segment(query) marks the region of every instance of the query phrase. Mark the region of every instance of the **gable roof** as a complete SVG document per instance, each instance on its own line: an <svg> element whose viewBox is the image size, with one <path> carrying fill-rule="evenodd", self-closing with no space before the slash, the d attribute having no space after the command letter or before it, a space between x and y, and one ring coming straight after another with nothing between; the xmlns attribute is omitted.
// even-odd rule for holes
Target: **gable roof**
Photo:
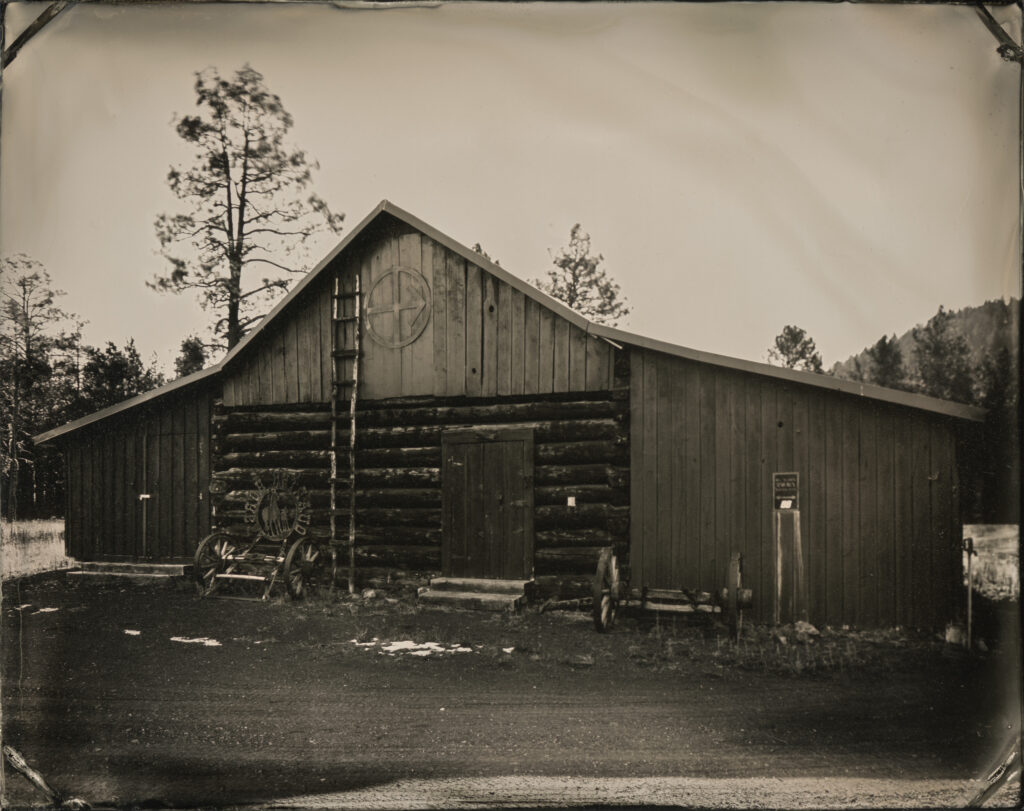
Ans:
<svg viewBox="0 0 1024 811"><path fill-rule="evenodd" d="M595 323L408 212L387 200L382 200L309 272L290 291L243 339L216 364L156 389L32 437L36 443L46 442L117 414L134 408L218 375L241 355L260 333L267 329L335 259L382 217L388 216L413 228L522 293L594 337L606 340L616 346L629 345L717 366L933 412L947 416L981 422L985 416L982 409L922 395L909 393L821 374L793 370L696 350Z"/></svg>

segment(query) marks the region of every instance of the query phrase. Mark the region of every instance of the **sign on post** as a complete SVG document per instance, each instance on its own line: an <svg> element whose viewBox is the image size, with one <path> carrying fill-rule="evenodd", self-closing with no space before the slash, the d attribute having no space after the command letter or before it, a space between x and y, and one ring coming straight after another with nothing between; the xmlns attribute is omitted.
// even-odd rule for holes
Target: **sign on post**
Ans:
<svg viewBox="0 0 1024 811"><path fill-rule="evenodd" d="M772 473L774 509L779 510L799 510L799 473L795 472L788 473Z"/></svg>
<svg viewBox="0 0 1024 811"><path fill-rule="evenodd" d="M779 623L807 619L807 605L803 566L803 557L800 527L799 472L777 472L772 474L774 529L776 553L776 585L774 597L774 622ZM789 516L784 522L783 516Z"/></svg>

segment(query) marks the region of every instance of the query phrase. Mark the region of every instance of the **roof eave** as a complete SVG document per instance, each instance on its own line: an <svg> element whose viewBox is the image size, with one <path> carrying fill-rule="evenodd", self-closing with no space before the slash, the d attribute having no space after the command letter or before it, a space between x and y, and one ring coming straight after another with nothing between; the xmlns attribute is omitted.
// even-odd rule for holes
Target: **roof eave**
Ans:
<svg viewBox="0 0 1024 811"><path fill-rule="evenodd" d="M983 422L986 414L984 409L928 396L883 387L872 384L848 380L830 375L797 370L700 351L639 335L603 325L593 323L589 333L620 343L661 352L686 359L814 387L867 398L927 411L945 416L976 422Z"/></svg>
<svg viewBox="0 0 1024 811"><path fill-rule="evenodd" d="M591 335L620 344L628 344L714 365L920 409L956 418L979 422L984 421L984 409L820 374L798 371L696 350L628 332L596 323L403 209L384 198L307 274L291 290L219 363L167 385L33 437L36 443L46 442L220 373L237 358L256 337L265 329L348 247L382 214L387 214L415 229L507 284Z"/></svg>
<svg viewBox="0 0 1024 811"><path fill-rule="evenodd" d="M34 444L41 444L128 410L176 391L184 389L194 384L215 376L220 372L220 363L186 376L158 388L131 398L50 430L41 433L32 437Z"/></svg>

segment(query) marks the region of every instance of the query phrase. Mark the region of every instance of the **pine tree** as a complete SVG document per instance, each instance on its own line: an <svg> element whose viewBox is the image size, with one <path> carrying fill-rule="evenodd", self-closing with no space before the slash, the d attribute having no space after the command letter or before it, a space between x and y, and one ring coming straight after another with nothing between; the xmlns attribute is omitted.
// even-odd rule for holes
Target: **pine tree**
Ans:
<svg viewBox="0 0 1024 811"><path fill-rule="evenodd" d="M183 377L203 369L208 359L206 346L198 336L189 336L182 341L179 355L175 361L175 370L178 378Z"/></svg>
<svg viewBox="0 0 1024 811"><path fill-rule="evenodd" d="M574 310L598 323L616 326L621 319L627 316L630 310L621 294L620 288L600 265L605 260L602 254L591 255L591 236L583 231L579 223L571 228L569 245L561 249L553 260L555 267L549 271L546 280L531 279L532 284L549 295L561 301Z"/></svg>
<svg viewBox="0 0 1024 811"><path fill-rule="evenodd" d="M108 342L103 350L86 346L85 350L87 358L82 370L81 408L84 413L91 413L151 390L163 384L163 375L152 365L147 366L142 360L132 338L121 349L112 342Z"/></svg>
<svg viewBox="0 0 1024 811"><path fill-rule="evenodd" d="M196 74L195 93L203 114L181 116L176 123L177 134L195 149L195 159L189 168L172 167L167 178L170 189L188 208L182 213L161 215L156 222L157 237L172 269L167 275L157 275L148 285L157 291L176 293L197 290L201 306L217 313L212 335L226 342L228 350L237 344L251 325L262 317L274 300L290 286L293 274L304 273L304 248L313 235L325 229L340 232L343 215L333 214L325 201L307 190L318 165L301 150L285 145L285 138L294 123L278 96L268 91L261 74L247 65L225 80L213 68ZM256 267L269 268L271 275L255 279L248 278ZM177 253L182 244L190 249L184 257Z"/></svg>
<svg viewBox="0 0 1024 811"><path fill-rule="evenodd" d="M913 334L916 343L914 353L918 369L920 391L930 396L963 403L972 403L974 396L974 386L970 365L970 351L967 341L953 326L953 314L940 306L939 311L922 327L914 327Z"/></svg>
<svg viewBox="0 0 1024 811"><path fill-rule="evenodd" d="M14 520L21 514L21 498L26 490L21 474L27 469L33 478L37 475L35 454L30 437L58 421L67 398L62 370L66 368L65 356L73 351L78 341L80 324L55 303L64 292L54 289L50 275L42 264L22 254L0 260L0 414L4 430L0 452L0 469L4 482L4 510L7 518ZM34 488L28 487L28 495L33 496Z"/></svg>
<svg viewBox="0 0 1024 811"><path fill-rule="evenodd" d="M788 368L819 373L823 373L822 359L813 339L809 337L804 329L793 325L787 325L775 339L767 354L769 363Z"/></svg>
<svg viewBox="0 0 1024 811"><path fill-rule="evenodd" d="M891 338L883 335L875 344L866 351L870 365L869 374L869 381L880 386L896 389L903 389L906 385L906 374L903 362L902 352L895 334Z"/></svg>

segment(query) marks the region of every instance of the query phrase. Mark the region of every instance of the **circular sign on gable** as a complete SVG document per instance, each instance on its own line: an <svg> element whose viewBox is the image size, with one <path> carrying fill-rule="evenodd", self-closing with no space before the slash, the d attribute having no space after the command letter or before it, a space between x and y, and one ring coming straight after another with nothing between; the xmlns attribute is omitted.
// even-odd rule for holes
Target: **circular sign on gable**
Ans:
<svg viewBox="0 0 1024 811"><path fill-rule="evenodd" d="M389 269L373 283L366 297L365 307L366 327L368 334L376 341L387 348L399 348L411 343L421 335L429 321L431 298L430 287L424 276L417 270L401 266L394 266Z"/></svg>

